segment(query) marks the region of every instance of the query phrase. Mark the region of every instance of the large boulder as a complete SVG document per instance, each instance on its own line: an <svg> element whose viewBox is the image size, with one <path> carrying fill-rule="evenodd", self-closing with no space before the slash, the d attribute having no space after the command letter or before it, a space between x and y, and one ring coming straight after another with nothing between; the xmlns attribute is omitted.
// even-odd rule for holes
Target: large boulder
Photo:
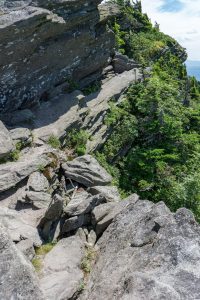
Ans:
<svg viewBox="0 0 200 300"><path fill-rule="evenodd" d="M121 300L135 300L142 299L146 300L175 299L200 299L200 226L195 221L192 213L185 209L179 209L175 214L171 213L164 203L153 204L152 202L139 200L135 203L131 203L115 217L112 223L98 242L100 249L100 254L93 271L85 293L80 299L89 300L101 300L105 299L110 300L116 299Z"/></svg>
<svg viewBox="0 0 200 300"><path fill-rule="evenodd" d="M25 128L15 128L11 130L10 129L10 134L12 139L15 144L16 144L20 143L23 147L24 146L31 144L32 140L32 138L31 131L29 129Z"/></svg>
<svg viewBox="0 0 200 300"><path fill-rule="evenodd" d="M89 188L88 191L90 194L95 195L100 194L104 196L105 198L105 202L116 202L120 201L120 195L118 190L116 186L96 186Z"/></svg>
<svg viewBox="0 0 200 300"><path fill-rule="evenodd" d="M39 235L37 228L31 224L31 220L26 220L20 212L16 211L6 208L1 207L0 210L0 219L2 224L6 227L9 234L13 242L19 242L22 240L27 239L31 240L32 244L36 246L40 246L42 243L42 241Z"/></svg>
<svg viewBox="0 0 200 300"><path fill-rule="evenodd" d="M14 149L14 145L11 137L9 132L2 122L0 120L0 159L6 158Z"/></svg>
<svg viewBox="0 0 200 300"><path fill-rule="evenodd" d="M41 192L28 191L26 194L25 204L26 203L30 203L34 208L39 209L48 208L51 202L51 195L49 193Z"/></svg>
<svg viewBox="0 0 200 300"><path fill-rule="evenodd" d="M84 191L83 192L77 193L64 210L65 214L69 217L76 216L83 214L87 214L91 212L93 209L104 201L104 197L101 194L93 196Z"/></svg>
<svg viewBox="0 0 200 300"><path fill-rule="evenodd" d="M80 288L83 283L84 277L83 271L80 268L82 259L84 258L85 252L85 248L83 242L78 235L72 237L60 240L53 250L47 254L43 262L44 267L43 272L43 276L41 279L41 285L47 300L65 299L76 299L72 297L78 292Z"/></svg>
<svg viewBox="0 0 200 300"><path fill-rule="evenodd" d="M0 299L5 300L17 299L26 300L45 300L39 286L34 270L32 266L20 251L16 247L9 237L7 233L5 228L0 225Z"/></svg>
<svg viewBox="0 0 200 300"><path fill-rule="evenodd" d="M50 154L53 150L48 147L44 146L44 147L33 148L31 149L21 157L18 161L14 162L10 162L2 165L0 169L0 193L5 191L16 186L21 181L26 178L32 173L39 170L41 168L43 168L52 162L53 158Z"/></svg>
<svg viewBox="0 0 200 300"><path fill-rule="evenodd" d="M62 165L63 170L64 168L65 175L66 177L78 182L86 186L86 187L90 187L98 185L102 185L102 186L110 184L112 180L112 177L108 174L106 170L100 166L96 159L94 158L90 155L85 155L77 158L72 161Z"/></svg>
<svg viewBox="0 0 200 300"><path fill-rule="evenodd" d="M31 174L28 180L27 186L29 189L29 190L37 192L43 192L47 191L49 187L49 183L47 179L43 174L43 173L37 171Z"/></svg>

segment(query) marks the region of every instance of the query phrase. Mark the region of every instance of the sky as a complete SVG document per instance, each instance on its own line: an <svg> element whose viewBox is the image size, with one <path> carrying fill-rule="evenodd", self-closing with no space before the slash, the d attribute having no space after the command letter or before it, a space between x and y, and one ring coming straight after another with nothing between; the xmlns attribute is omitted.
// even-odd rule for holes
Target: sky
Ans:
<svg viewBox="0 0 200 300"><path fill-rule="evenodd" d="M175 38L181 45L187 49L188 57L189 60L200 60L200 0L142 0L143 12L146 12L153 23L156 21L160 26L161 31Z"/></svg>

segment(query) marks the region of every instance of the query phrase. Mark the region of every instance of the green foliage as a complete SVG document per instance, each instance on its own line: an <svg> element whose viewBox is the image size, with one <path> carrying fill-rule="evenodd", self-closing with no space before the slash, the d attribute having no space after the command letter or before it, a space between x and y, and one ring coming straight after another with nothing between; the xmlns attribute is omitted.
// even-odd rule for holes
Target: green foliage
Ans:
<svg viewBox="0 0 200 300"><path fill-rule="evenodd" d="M81 156L85 154L86 152L86 145L89 138L89 135L87 131L83 130L78 130L74 129L68 134L67 138L65 142L65 146L70 148L74 149L75 153L79 156Z"/></svg>
<svg viewBox="0 0 200 300"><path fill-rule="evenodd" d="M45 255L51 251L56 244L57 243L48 243L46 244L45 244L37 248L36 249L36 255Z"/></svg>
<svg viewBox="0 0 200 300"><path fill-rule="evenodd" d="M86 275L90 273L92 269L92 264L96 257L96 252L93 247L89 247L91 246L87 247L85 255L81 262L81 268L85 274Z"/></svg>
<svg viewBox="0 0 200 300"><path fill-rule="evenodd" d="M48 143L51 147L57 149L61 148L61 142L60 141L56 136L52 135L49 137Z"/></svg>
<svg viewBox="0 0 200 300"><path fill-rule="evenodd" d="M37 257L35 258L31 261L33 266L34 266L34 267L37 273L38 271L38 274L41 270L42 268L42 262L40 258Z"/></svg>
<svg viewBox="0 0 200 300"><path fill-rule="evenodd" d="M200 221L200 120L200 83L193 77L188 77L186 68L183 62L187 56L184 49L172 38L160 32L158 26L156 28L151 25L147 16L143 14L139 5L135 7L126 1L120 1L123 17L116 18L115 23L119 25L115 31L118 39L123 36L123 45L124 53L138 62L144 67L151 65L150 77L139 83L130 86L124 97L124 101L118 105L114 102L110 102L110 110L105 119L105 124L110 128L110 134L101 151L96 153L97 160L112 174L116 185L126 194L136 192L144 199L148 199L155 202L164 201L173 211L183 206L193 211L196 217ZM127 26L123 27L124 21Z"/></svg>
<svg viewBox="0 0 200 300"><path fill-rule="evenodd" d="M83 89L82 90L83 94L86 95L86 96L96 92L100 90L101 84L99 81L96 81L94 82L88 86L87 86Z"/></svg>

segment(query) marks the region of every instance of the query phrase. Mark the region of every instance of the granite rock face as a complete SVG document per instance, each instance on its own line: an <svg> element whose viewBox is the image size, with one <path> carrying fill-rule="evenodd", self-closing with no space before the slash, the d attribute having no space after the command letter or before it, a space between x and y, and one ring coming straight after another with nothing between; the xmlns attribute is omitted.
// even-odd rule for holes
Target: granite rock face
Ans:
<svg viewBox="0 0 200 300"><path fill-rule="evenodd" d="M30 107L42 100L46 100L48 91L59 84L77 82L86 77L92 74L101 73L103 67L107 65L114 48L114 34L106 29L106 25L100 21L100 17L98 5L101 1L82 0L68 1L27 0L21 1L6 0L0 3L0 112L11 111L24 107Z"/></svg>
<svg viewBox="0 0 200 300"><path fill-rule="evenodd" d="M14 144L12 140L11 136L9 132L2 122L0 120L0 159L4 158L10 154L14 148Z"/></svg>
<svg viewBox="0 0 200 300"><path fill-rule="evenodd" d="M30 300L34 299L41 300L45 299L39 287L38 280L32 266L19 250L18 250L14 244L10 239L7 233L5 228L0 225L0 268L1 266L0 279L1 284L0 287L0 299L8 300L13 299Z"/></svg>
<svg viewBox="0 0 200 300"><path fill-rule="evenodd" d="M199 263L200 257L199 239L200 227L195 221L191 212L186 209L179 209L175 214L171 213L164 203L153 204L152 202L139 200L135 203L131 203L115 217L112 223L99 241L100 253L92 274L90 278L87 290L80 299L89 300L101 300L105 299L110 300L135 300L142 299L146 300L175 299L199 299L200 295L200 267Z"/></svg>
<svg viewBox="0 0 200 300"><path fill-rule="evenodd" d="M74 180L86 186L86 187L90 187L98 185L102 185L102 186L110 184L112 180L112 177L108 174L106 170L101 167L95 158L94 158L90 155L85 155L75 159L71 162L62 165L63 170L64 168L65 175L66 177Z"/></svg>

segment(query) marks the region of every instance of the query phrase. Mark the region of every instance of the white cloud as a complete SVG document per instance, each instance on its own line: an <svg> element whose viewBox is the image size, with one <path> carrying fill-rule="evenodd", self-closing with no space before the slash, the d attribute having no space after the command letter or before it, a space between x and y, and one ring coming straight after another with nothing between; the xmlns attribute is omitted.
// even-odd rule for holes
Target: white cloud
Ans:
<svg viewBox="0 0 200 300"><path fill-rule="evenodd" d="M157 21L160 25L160 29L165 33L173 37L179 41L183 47L187 48L188 55L190 60L200 60L200 0L181 0L184 4L184 8L178 12L161 12L159 9L165 1L163 0L142 0L143 7L143 11L146 12L153 22Z"/></svg>

